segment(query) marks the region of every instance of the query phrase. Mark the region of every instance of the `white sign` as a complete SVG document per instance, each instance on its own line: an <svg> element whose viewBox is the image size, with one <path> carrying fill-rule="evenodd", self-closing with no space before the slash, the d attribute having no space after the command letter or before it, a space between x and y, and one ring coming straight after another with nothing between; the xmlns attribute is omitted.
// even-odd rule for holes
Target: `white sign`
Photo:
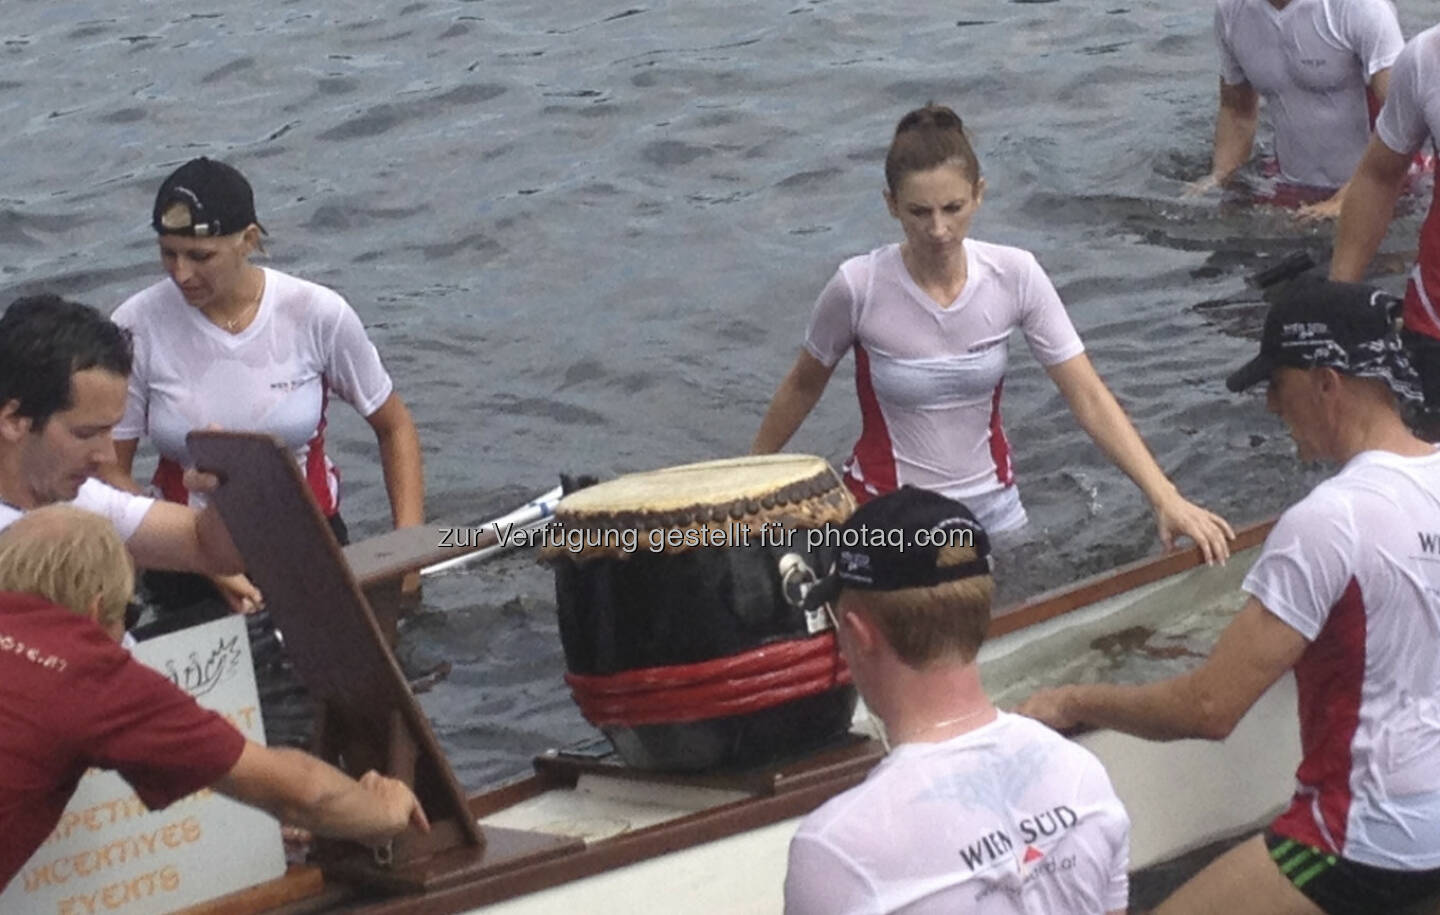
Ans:
<svg viewBox="0 0 1440 915"><path fill-rule="evenodd" d="M278 822L265 813L230 800L206 788L159 811L150 813L127 783L113 772L90 770L80 782L56 829L0 895L0 912L28 915L140 915L172 911L282 876L287 866ZM250 739L264 743L258 696L244 619L235 615L138 644L132 651L135 658L170 678L206 707L223 715Z"/></svg>

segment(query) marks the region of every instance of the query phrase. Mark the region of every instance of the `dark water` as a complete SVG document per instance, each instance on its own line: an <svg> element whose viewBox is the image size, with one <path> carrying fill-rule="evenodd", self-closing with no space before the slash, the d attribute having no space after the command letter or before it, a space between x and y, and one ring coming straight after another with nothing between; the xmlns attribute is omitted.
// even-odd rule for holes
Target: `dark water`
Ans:
<svg viewBox="0 0 1440 915"><path fill-rule="evenodd" d="M880 201L882 149L899 114L932 98L956 106L973 132L989 187L975 236L1034 249L1056 282L1099 367L1181 489L1238 522L1272 514L1313 484L1258 396L1228 396L1222 372L1249 356L1255 308L1193 306L1243 293L1242 275L1273 255L1328 243L1328 230L1298 229L1285 214L1178 199L1183 184L1206 169L1217 79L1208 4L1187 2L878 4L833 0L776 3L376 2L201 4L4 0L0 40L0 295L50 289L108 308L161 274L147 218L154 189L173 166L200 153L232 160L253 178L273 266L337 287L359 310L422 427L432 516L473 522L548 488L562 469L610 474L744 452L777 381L794 356L813 297L841 259L898 237ZM452 677L423 699L464 780L472 788L520 770L531 752L586 733L563 688L548 573L523 555L432 581L404 639L409 654L454 662ZM1007 594L1029 593L1155 550L1152 523L1138 493L1087 441L1042 373L1018 344L1004 406L1036 538L1006 576ZM378 533L388 515L368 427L341 406L332 426L352 531ZM792 447L842 459L859 429L848 362ZM1416 212L1396 223L1383 264L1398 271L1419 224ZM1440 0L1422 0L1400 10L1407 35L1440 19Z"/></svg>

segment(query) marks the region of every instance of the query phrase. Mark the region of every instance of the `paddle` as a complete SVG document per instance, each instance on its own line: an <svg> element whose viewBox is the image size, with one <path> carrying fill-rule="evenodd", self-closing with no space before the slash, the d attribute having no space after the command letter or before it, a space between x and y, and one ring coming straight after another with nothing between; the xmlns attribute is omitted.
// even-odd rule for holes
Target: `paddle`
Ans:
<svg viewBox="0 0 1440 915"><path fill-rule="evenodd" d="M460 556L423 567L419 572L423 577L463 567L473 562L505 550L511 534L516 531L529 530L544 524L553 513L562 495L562 487L557 487L538 496L511 512L471 528L457 528L452 536L461 536L456 545L466 547L488 540L490 544Z"/></svg>

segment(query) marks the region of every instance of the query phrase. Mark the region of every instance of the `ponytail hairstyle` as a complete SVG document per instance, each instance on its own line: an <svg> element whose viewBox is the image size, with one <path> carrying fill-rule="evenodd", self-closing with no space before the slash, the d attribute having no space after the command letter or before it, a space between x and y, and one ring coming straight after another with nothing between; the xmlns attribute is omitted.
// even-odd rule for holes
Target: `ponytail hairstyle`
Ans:
<svg viewBox="0 0 1440 915"><path fill-rule="evenodd" d="M911 111L902 117L898 124L885 161L885 176L890 195L895 195L901 181L910 173L929 170L951 162L959 163L971 184L979 184L980 170L978 159L965 133L961 119L951 108L930 102L923 107Z"/></svg>

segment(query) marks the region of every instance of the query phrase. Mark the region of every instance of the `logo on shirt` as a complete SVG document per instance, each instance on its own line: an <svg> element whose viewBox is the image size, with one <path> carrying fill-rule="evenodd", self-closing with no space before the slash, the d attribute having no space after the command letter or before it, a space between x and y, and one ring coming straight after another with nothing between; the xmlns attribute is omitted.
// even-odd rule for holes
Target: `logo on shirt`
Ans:
<svg viewBox="0 0 1440 915"><path fill-rule="evenodd" d="M1440 553L1440 533L1428 532L1417 532L1422 552L1429 553Z"/></svg>
<svg viewBox="0 0 1440 915"><path fill-rule="evenodd" d="M1055 836L1067 831L1078 823L1078 816L1073 809L1065 805L1059 805L1047 811L1023 818L1018 822L1019 842L1025 843L1026 849L1022 856L1022 864L1027 866L1044 857L1044 853L1033 845L1040 839ZM1019 843L1005 830L996 830L984 834L975 841L959 849L960 857L972 873L987 867L1013 851Z"/></svg>
<svg viewBox="0 0 1440 915"><path fill-rule="evenodd" d="M306 385L309 379L303 378L294 380L274 382L269 385L270 389L275 391L288 392L298 389Z"/></svg>

